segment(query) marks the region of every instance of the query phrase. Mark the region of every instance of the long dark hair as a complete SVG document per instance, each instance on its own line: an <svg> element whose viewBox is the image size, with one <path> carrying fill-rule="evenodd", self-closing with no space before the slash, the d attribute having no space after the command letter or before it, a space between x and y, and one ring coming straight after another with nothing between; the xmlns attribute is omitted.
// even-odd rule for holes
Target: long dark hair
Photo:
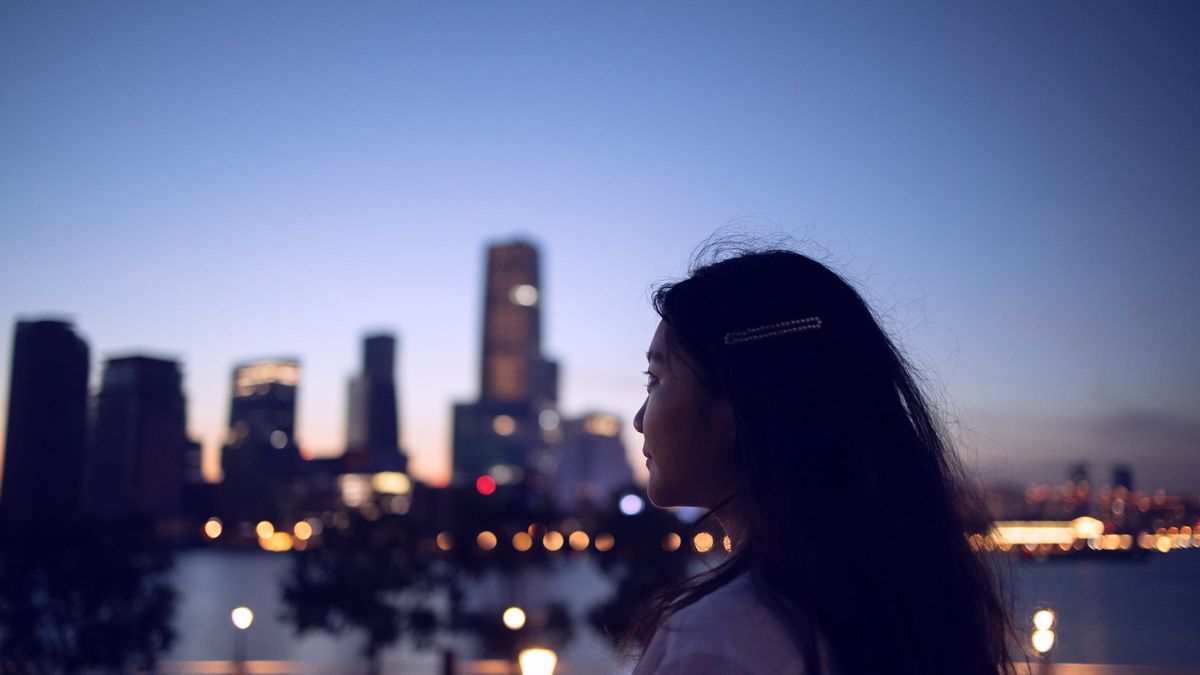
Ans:
<svg viewBox="0 0 1200 675"><path fill-rule="evenodd" d="M657 599L635 625L631 638L644 646L667 617L747 571L758 594L792 631L811 673L825 672L817 646L824 636L843 674L898 673L995 674L1013 669L1007 646L1012 626L993 571L967 544L968 518L982 512L965 489L962 470L905 359L852 286L821 263L789 250L744 251L695 268L686 279L658 287L651 300L666 326L668 344L706 385L730 397L736 429L736 515L744 531L732 554L720 566ZM777 324L809 328L741 341L738 332Z"/></svg>

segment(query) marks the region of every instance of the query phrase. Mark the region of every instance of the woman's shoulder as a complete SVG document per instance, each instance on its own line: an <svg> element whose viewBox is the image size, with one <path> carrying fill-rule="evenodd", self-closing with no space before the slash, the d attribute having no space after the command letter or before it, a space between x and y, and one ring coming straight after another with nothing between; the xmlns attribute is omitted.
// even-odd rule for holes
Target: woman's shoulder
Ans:
<svg viewBox="0 0 1200 675"><path fill-rule="evenodd" d="M803 657L787 628L757 595L748 575L742 575L690 605L672 614L657 631L635 671L636 675L682 673L741 673L746 674L769 673L805 673Z"/></svg>

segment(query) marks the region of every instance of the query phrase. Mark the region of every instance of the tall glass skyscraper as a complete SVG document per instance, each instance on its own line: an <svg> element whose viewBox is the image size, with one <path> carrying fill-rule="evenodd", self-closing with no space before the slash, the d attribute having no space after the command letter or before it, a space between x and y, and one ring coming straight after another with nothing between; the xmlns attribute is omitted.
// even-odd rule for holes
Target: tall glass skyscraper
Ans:
<svg viewBox="0 0 1200 675"><path fill-rule="evenodd" d="M488 247L484 295L484 305L480 384L480 401L491 403L518 403L541 407L552 407L556 402L557 367L554 363L545 359L541 352L541 289L538 251L532 244L522 240Z"/></svg>
<svg viewBox="0 0 1200 675"><path fill-rule="evenodd" d="M0 496L0 512L5 518L28 520L77 516L82 504L83 464L85 453L89 360L89 347L67 321L55 320L17 321L14 333L3 480Z"/></svg>
<svg viewBox="0 0 1200 675"><path fill-rule="evenodd" d="M519 482L538 474L538 462L545 447L547 433L554 433L557 422L557 364L545 357L541 350L541 314L542 294L538 249L526 240L489 245L486 258L480 368L480 392L478 401L456 404L454 414L453 468L455 482L469 482L488 474L498 483Z"/></svg>

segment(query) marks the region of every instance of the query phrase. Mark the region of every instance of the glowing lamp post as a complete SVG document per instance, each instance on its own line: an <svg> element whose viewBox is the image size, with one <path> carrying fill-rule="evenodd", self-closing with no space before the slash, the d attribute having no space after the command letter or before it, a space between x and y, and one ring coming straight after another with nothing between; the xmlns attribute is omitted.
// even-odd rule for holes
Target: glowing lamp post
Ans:
<svg viewBox="0 0 1200 675"><path fill-rule="evenodd" d="M1049 663L1050 654L1055 642L1055 635L1054 631L1056 616L1052 610L1042 609L1033 615L1034 630L1031 640L1032 646L1043 664Z"/></svg>
<svg viewBox="0 0 1200 675"><path fill-rule="evenodd" d="M526 615L522 609L514 606L505 610L502 616L502 620L505 626L511 630L519 630L526 624Z"/></svg>
<svg viewBox="0 0 1200 675"><path fill-rule="evenodd" d="M237 672L242 672L245 658L246 644L246 632L253 622L253 612L247 607L241 606L234 609L231 613L231 619L235 627L238 628L235 640L235 652L234 657L235 667Z"/></svg>
<svg viewBox="0 0 1200 675"><path fill-rule="evenodd" d="M532 648L521 651L518 660L522 675L553 675L557 660L556 652L543 648Z"/></svg>

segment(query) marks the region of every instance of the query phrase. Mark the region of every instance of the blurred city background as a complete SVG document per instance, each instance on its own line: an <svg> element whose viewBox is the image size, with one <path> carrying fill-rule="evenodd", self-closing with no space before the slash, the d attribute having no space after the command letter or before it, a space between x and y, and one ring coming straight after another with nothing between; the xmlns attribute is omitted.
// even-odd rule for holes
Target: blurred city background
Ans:
<svg viewBox="0 0 1200 675"><path fill-rule="evenodd" d="M640 439L629 423L642 398L644 352L657 321L646 299L653 284L685 274L692 249L715 232L783 243L828 263L856 283L921 372L989 509L968 541L1006 571L1022 631L1038 608L1057 612L1050 657L1061 662L1200 669L1200 380L1194 337L1200 329L1200 229L1200 12L1195 4L1103 5L741 5L375 4L39 5L0 3L0 430L0 669L210 672L506 672L526 648L554 649L562 672L627 671L612 649L641 599L727 554L720 526L686 510L665 513L646 504ZM844 547L920 546L870 523L845 522Z"/></svg>

